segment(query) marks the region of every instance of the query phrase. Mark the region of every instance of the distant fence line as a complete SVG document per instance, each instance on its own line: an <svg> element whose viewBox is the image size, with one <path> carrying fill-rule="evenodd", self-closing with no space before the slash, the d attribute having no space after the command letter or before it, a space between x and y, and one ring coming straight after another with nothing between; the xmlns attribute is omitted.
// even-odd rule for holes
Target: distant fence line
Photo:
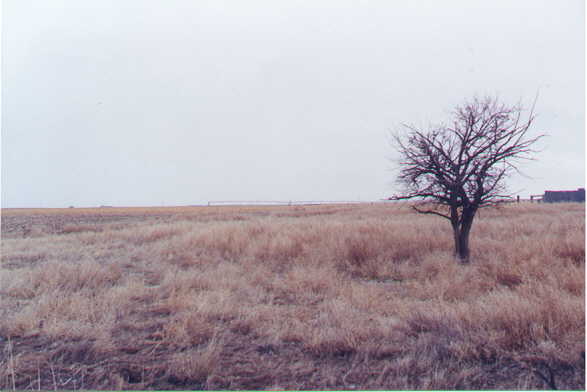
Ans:
<svg viewBox="0 0 587 392"><path fill-rule="evenodd" d="M240 206L300 206L337 204L341 205L346 204L370 204L393 203L397 201L386 199L378 199L380 200L364 201L353 200L341 201L340 200L334 201L315 200L311 201L297 201L293 200L289 201L266 201L256 200L248 201L228 200L212 201L208 201L207 206L229 206L233 205ZM522 198L519 196L504 200L506 203L535 202L585 202L585 190L581 188L576 191L547 191L543 194L537 195L532 195L528 198Z"/></svg>
<svg viewBox="0 0 587 392"><path fill-rule="evenodd" d="M390 199L383 199L367 201L355 200L338 200L334 201L318 200L309 200L301 201L291 200L287 201L271 200L250 200L246 201L240 200L230 200L208 201L207 206L228 206L232 205L245 206L299 206L335 204L369 204L392 203L395 201ZM580 188L575 191L547 191L543 194L536 195L532 195L527 199L519 196L513 197L506 201L510 203L530 202L585 202L585 188Z"/></svg>
<svg viewBox="0 0 587 392"><path fill-rule="evenodd" d="M209 201L207 205L209 206L220 205L263 205L273 205L277 206L290 205L311 205L334 204L369 204L386 202L386 200L372 201L295 201L290 201Z"/></svg>

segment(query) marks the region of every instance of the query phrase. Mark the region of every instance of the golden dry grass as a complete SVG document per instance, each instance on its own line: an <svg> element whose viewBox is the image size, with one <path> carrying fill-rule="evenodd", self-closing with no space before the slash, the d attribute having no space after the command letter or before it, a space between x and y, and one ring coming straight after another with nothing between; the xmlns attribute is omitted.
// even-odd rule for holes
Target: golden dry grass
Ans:
<svg viewBox="0 0 587 392"><path fill-rule="evenodd" d="M441 218L414 214L404 205L335 205L337 206L132 208L40 210L2 210L2 262L0 269L0 388L5 389L542 389L584 389L585 309L585 217L583 204L538 205L532 204L511 205L497 210L482 210L473 228L471 241L473 262L467 266L457 264L452 257L452 241L448 223Z"/></svg>

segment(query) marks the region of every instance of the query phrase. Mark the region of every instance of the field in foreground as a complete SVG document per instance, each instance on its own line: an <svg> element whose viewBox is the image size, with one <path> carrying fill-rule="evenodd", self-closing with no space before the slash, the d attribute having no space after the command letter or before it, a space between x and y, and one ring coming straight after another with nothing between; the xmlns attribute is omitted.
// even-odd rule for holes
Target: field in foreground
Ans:
<svg viewBox="0 0 587 392"><path fill-rule="evenodd" d="M406 205L328 205L324 206L65 209L61 210L3 210L0 275L0 389L464 389L585 389L585 208L584 204L545 205L525 204L481 211L471 233L472 264L459 266L452 258L452 241L448 222L441 218L414 214Z"/></svg>

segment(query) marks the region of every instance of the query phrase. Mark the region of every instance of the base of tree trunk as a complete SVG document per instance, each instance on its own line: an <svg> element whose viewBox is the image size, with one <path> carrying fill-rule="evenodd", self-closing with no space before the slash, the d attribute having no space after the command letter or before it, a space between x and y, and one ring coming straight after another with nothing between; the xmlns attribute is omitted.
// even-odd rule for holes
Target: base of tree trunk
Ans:
<svg viewBox="0 0 587 392"><path fill-rule="evenodd" d="M458 262L460 262L462 264L469 264L471 260L470 261L470 256L467 256L465 257L457 255L456 257Z"/></svg>

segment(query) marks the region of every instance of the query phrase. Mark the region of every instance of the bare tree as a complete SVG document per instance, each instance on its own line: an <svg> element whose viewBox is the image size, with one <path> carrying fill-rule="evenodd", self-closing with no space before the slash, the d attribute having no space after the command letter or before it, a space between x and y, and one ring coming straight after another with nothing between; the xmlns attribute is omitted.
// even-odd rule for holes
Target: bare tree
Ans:
<svg viewBox="0 0 587 392"><path fill-rule="evenodd" d="M523 118L524 110L521 105L505 105L495 98L486 97L482 99L476 98L454 109L452 125L437 126L427 130L422 130L410 125L404 125L406 132L392 135L395 146L400 156L398 182L404 187L404 193L389 198L393 200L413 199L422 201L412 207L419 213L437 215L449 220L453 230L456 257L467 264L470 258L469 235L476 214L480 208L507 200L512 196L507 193L505 179L514 171L518 171L517 165L521 159L532 159L532 154L536 152L532 147L543 135L529 137L528 132L535 118L533 105L527 116Z"/></svg>

